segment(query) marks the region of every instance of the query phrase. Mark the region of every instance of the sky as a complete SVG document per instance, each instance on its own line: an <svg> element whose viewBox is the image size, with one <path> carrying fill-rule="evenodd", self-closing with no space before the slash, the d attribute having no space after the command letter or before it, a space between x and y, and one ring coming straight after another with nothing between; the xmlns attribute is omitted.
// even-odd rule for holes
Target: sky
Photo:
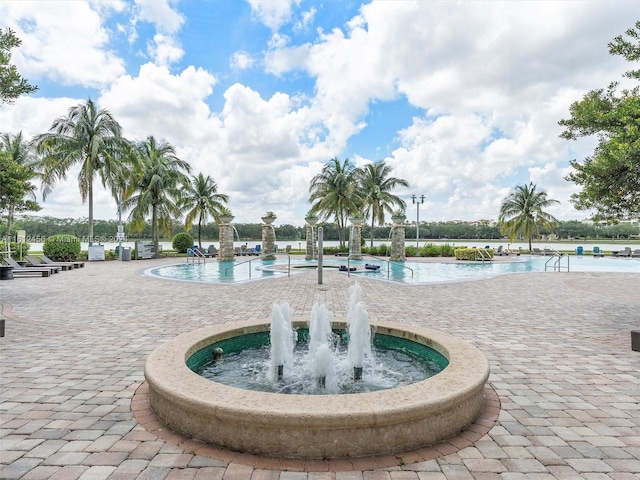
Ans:
<svg viewBox="0 0 640 480"><path fill-rule="evenodd" d="M421 221L497 219L502 202L515 186L531 182L560 202L546 210L560 220L587 219L591 212L575 210L569 199L579 188L566 180L572 159L581 160L592 153L597 139L561 140L559 120L569 118L569 106L591 90L608 86L633 66L609 54L607 44L640 20L640 2L626 1L340 1L148 0L58 1L0 0L0 28L10 27L23 40L20 48L12 50L12 63L39 91L0 107L0 132L32 137L48 131L55 119L66 116L69 109L90 99L115 117L129 140L143 140L150 135L170 143L196 174L210 175L227 196L236 223L258 223L267 210L277 213L277 224L302 225L309 209L308 192L310 181L331 158L349 159L357 166L382 160L392 168L392 175L407 180L411 186L392 192L407 202L406 217L416 219L418 212L411 195L425 196L419 211ZM88 217L88 205L81 200L76 169L41 203L40 215L67 218ZM94 218L117 219L117 203L98 180L94 197Z"/></svg>

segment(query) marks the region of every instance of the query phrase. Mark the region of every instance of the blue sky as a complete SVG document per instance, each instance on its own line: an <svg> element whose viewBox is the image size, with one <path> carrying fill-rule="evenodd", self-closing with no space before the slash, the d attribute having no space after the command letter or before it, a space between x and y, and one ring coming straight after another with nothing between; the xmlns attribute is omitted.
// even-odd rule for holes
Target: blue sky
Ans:
<svg viewBox="0 0 640 480"><path fill-rule="evenodd" d="M304 224L310 180L331 157L350 158L357 166L382 159L412 185L394 192L408 202L407 216L414 219L411 194L426 196L419 216L426 221L496 219L501 203L514 186L531 181L561 203L549 209L558 219L583 219L590 213L575 211L568 198L577 188L563 178L570 172L569 161L592 153L595 138L571 142L559 138L558 120L569 117L569 106L590 90L617 81L630 66L608 54L607 43L633 25L640 16L640 3L628 1L507 2L489 1L287 1L200 0L20 1L0 1L0 26L13 28L24 43L12 56L21 73L40 88L36 93L0 108L0 131L31 136L48 131L53 121L90 97L116 117L128 139L143 139L149 135L169 141L196 172L213 176L239 223L257 222L267 209L277 212L277 223ZM87 215L72 171L42 204L42 215L79 218ZM95 200L95 218L116 219L117 206L106 190L98 189Z"/></svg>

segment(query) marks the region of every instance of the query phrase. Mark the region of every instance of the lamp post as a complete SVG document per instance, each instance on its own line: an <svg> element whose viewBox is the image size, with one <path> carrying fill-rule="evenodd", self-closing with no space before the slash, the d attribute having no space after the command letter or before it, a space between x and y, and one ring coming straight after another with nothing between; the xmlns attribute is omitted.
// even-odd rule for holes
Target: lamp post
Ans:
<svg viewBox="0 0 640 480"><path fill-rule="evenodd" d="M419 248L419 211L420 205L424 203L425 196L424 195L420 195L420 197L415 196L417 195L412 195L412 203L416 205L417 207L416 233L416 245L417 251Z"/></svg>

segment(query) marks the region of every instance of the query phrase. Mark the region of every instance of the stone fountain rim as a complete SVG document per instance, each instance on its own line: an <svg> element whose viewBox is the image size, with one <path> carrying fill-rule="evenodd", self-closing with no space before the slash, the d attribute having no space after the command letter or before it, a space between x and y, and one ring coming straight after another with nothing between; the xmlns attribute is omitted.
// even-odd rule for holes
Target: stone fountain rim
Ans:
<svg viewBox="0 0 640 480"><path fill-rule="evenodd" d="M383 424L411 418L423 411L439 412L455 401L472 397L482 391L489 375L489 362L480 350L465 341L439 331L411 325L381 322L376 325L377 332L410 339L434 348L449 360L449 365L440 373L423 381L398 388L365 393L326 395L291 395L245 390L217 383L199 376L187 367L186 361L195 352L217 341L245 334L269 330L269 322L257 321L210 326L181 334L159 347L150 354L145 365L145 376L152 392L186 411L200 412L204 409L215 413L218 418L226 418L241 422L250 417L265 425L272 424L282 425L303 423L310 428L329 428L339 426L348 418L351 425L358 422L369 423L373 404L377 423ZM335 328L345 328L345 318L335 317L331 325ZM294 318L294 327L307 326L307 319ZM163 415L154 408L162 420Z"/></svg>

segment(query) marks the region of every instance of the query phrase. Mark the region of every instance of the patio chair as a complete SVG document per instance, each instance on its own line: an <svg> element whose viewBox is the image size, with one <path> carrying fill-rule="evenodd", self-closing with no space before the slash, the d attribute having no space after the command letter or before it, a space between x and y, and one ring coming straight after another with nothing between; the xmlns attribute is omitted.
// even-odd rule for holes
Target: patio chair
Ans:
<svg viewBox="0 0 640 480"><path fill-rule="evenodd" d="M209 257L214 257L218 255L218 252L215 246L216 245L209 245L209 246L205 255Z"/></svg>
<svg viewBox="0 0 640 480"><path fill-rule="evenodd" d="M594 246L593 251L593 256L596 257L604 257L604 254L598 246Z"/></svg>
<svg viewBox="0 0 640 480"><path fill-rule="evenodd" d="M23 258L28 262L28 266L39 267L52 266L60 267L64 271L68 270L72 270L74 267L73 263L67 262L55 262L50 264L46 264L36 257L31 255L27 255Z"/></svg>
<svg viewBox="0 0 640 480"><path fill-rule="evenodd" d="M69 263L73 264L74 268L84 268L85 265L83 261L77 261L61 262L57 262L51 259L44 255L38 255L39 259L46 264L53 265L57 263Z"/></svg>
<svg viewBox="0 0 640 480"><path fill-rule="evenodd" d="M4 263L8 266L13 267L13 272L14 276L31 275L46 277L48 277L55 273L59 273L61 267L53 267L55 266L47 267L24 267L14 260L10 258L4 258Z"/></svg>
<svg viewBox="0 0 640 480"><path fill-rule="evenodd" d="M631 249L630 247L625 247L625 249L617 252L614 252L614 256L622 258L629 257L631 257L632 254Z"/></svg>
<svg viewBox="0 0 640 480"><path fill-rule="evenodd" d="M632 252L631 257L634 258L640 258L640 249L636 249Z"/></svg>

